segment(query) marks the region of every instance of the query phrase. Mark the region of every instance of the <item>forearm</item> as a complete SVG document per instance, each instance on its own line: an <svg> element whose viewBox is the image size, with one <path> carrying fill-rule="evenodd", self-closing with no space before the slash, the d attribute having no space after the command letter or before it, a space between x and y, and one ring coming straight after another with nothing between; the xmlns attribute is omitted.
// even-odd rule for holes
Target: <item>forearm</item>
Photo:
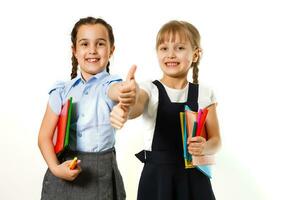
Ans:
<svg viewBox="0 0 300 200"><path fill-rule="evenodd" d="M47 137L43 136L40 135L38 139L38 145L43 157L47 164L50 170L53 172L55 167L60 164L59 163L59 162L54 151L54 147L51 139Z"/></svg>
<svg viewBox="0 0 300 200"><path fill-rule="evenodd" d="M205 145L203 153L206 155L211 155L217 153L221 146L221 139L219 126L217 114L216 109L216 104L214 104L208 107L209 111L207 117L205 125L208 137Z"/></svg>
<svg viewBox="0 0 300 200"><path fill-rule="evenodd" d="M137 95L137 100L135 104L130 108L129 115L129 119L133 119L138 117L142 114L143 114L145 107L148 103L149 99L148 95L143 89L139 89Z"/></svg>
<svg viewBox="0 0 300 200"><path fill-rule="evenodd" d="M203 152L204 155L213 155L217 153L221 146L221 139L218 137L214 137L210 138L207 142L206 140L205 146Z"/></svg>
<svg viewBox="0 0 300 200"><path fill-rule="evenodd" d="M121 83L122 82L117 82L119 83L114 83L109 87L108 92L108 96L112 101L119 102L120 91Z"/></svg>
<svg viewBox="0 0 300 200"><path fill-rule="evenodd" d="M130 108L129 115L129 119L133 119L139 117L144 111L144 106L140 104L136 103L135 105Z"/></svg>

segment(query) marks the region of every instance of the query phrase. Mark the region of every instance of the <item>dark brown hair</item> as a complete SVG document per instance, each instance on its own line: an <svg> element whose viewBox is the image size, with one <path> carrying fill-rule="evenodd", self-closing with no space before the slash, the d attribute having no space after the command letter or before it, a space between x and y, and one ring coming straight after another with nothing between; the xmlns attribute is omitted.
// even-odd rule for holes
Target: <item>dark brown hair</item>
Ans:
<svg viewBox="0 0 300 200"><path fill-rule="evenodd" d="M203 52L202 51L200 44L200 40L201 38L198 30L191 24L187 22L183 21L181 21L173 20L163 25L159 31L156 38L156 49L158 49L158 46L164 42L165 41L170 39L175 40L175 34L179 34L180 38L184 40L187 39L191 43L193 50L199 49L199 53ZM197 61L192 63L191 66L193 69L193 83L197 84L198 82L198 71L199 71L198 67L201 54L200 53Z"/></svg>
<svg viewBox="0 0 300 200"><path fill-rule="evenodd" d="M91 25L100 24L104 26L107 29L109 37L109 41L111 46L114 46L114 36L112 28L106 21L100 18L88 17L84 18L81 18L74 26L71 33L71 39L73 46L73 48L76 48L77 33L81 25ZM72 56L72 66L71 79L75 78L77 76L78 62L73 53ZM110 63L109 61L106 67L106 70L109 74L109 67Z"/></svg>

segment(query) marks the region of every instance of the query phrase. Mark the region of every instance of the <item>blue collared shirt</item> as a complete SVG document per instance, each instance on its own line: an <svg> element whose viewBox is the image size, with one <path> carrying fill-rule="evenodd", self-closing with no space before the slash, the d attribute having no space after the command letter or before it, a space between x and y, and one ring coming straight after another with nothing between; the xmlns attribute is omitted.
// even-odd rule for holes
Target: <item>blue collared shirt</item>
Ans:
<svg viewBox="0 0 300 200"><path fill-rule="evenodd" d="M108 96L108 90L111 83L122 81L119 77L110 74L105 71L103 71L90 78L86 83L82 78L80 74L75 78L67 82L58 82L49 90L49 104L52 110L59 116L62 106L66 102L69 97L73 97L73 105L70 130L70 149L85 152L97 152L106 150L113 147L115 143L115 129L110 124L109 116L112 108L115 104Z"/></svg>

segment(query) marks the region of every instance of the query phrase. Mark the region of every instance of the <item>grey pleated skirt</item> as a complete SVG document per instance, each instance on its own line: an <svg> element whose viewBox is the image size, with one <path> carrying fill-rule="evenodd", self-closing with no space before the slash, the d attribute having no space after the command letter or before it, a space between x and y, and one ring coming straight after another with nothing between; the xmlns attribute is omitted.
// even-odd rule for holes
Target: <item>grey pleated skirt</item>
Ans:
<svg viewBox="0 0 300 200"><path fill-rule="evenodd" d="M41 198L43 200L122 200L126 199L126 196L123 182L122 177L118 169L115 154L114 148L113 148L104 152L94 153L78 152L68 151L63 154L60 158L61 163L62 161L73 159L76 155L80 161L81 160L80 164L82 171L74 181L66 181L59 178L53 175L49 169L47 171L44 178L43 182L43 186Z"/></svg>

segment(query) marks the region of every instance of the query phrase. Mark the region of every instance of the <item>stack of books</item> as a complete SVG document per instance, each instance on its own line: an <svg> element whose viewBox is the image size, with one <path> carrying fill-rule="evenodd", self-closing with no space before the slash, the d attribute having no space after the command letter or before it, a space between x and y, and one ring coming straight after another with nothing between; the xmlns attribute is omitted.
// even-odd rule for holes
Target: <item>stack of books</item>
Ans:
<svg viewBox="0 0 300 200"><path fill-rule="evenodd" d="M54 143L54 150L57 155L58 155L63 152L63 150L67 148L69 144L69 139L71 118L72 104L72 97L70 97L62 107L61 112L59 116L59 118L56 129L56 132L53 139Z"/></svg>
<svg viewBox="0 0 300 200"><path fill-rule="evenodd" d="M205 128L205 123L206 117L208 113L208 109L201 109L197 112L192 111L188 106L185 106L185 112L180 112L180 117L181 129L183 145L183 153L185 164L185 168L187 169L192 168L196 168L202 172L211 179L212 172L211 174L211 165L214 164L214 156L212 155L192 156L188 151L187 145L187 141L189 137L195 137L199 136L203 137L207 140L207 136Z"/></svg>

